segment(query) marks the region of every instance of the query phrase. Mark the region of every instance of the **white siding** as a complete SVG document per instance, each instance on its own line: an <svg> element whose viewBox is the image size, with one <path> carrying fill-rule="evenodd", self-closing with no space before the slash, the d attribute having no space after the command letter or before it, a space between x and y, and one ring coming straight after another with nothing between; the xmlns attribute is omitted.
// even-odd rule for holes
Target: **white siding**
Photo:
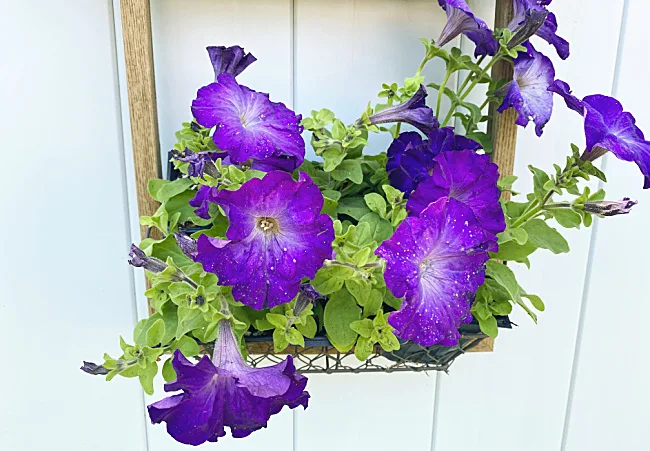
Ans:
<svg viewBox="0 0 650 451"><path fill-rule="evenodd" d="M5 63L0 71L1 130L5 145L6 176L0 181L8 206L2 228L0 335L5 346L5 367L0 376L4 391L0 411L0 449L4 451L113 449L163 451L186 449L166 436L163 425L149 426L143 406L163 393L145 400L136 380L119 379L109 384L78 371L82 358L100 358L103 351L116 352L118 334L129 335L136 317L146 313L141 274L134 276L125 262L131 235L138 233L118 1L71 2L0 1L0 39ZM650 315L648 271L650 200L635 165L607 159L609 198L632 196L641 202L629 216L599 221L592 230L567 232L572 254L557 256L542 251L532 259L533 270L517 269L522 286L540 295L548 305L537 326L521 314L512 315L520 328L501 334L494 353L464 356L446 374L311 375L309 410L283 411L263 430L244 440L225 439L215 446L225 450L314 451L324 450L379 451L398 449L452 451L596 451L648 449L644 427L650 422L650 357L644 325ZM242 82L308 115L312 109L330 108L350 123L378 93L382 82L398 81L412 74L423 56L417 37L436 38L446 18L435 0L152 0L152 20L162 155L174 144L174 133L190 116L189 107L198 87L210 82L213 76L204 46L241 44L259 58L241 77ZM650 134L649 94L644 85L648 66L646 21L650 8L643 0L578 0L553 3L562 35L572 43L572 56L564 63L540 40L536 47L554 59L558 78L569 81L578 94L615 94ZM541 140L529 129L521 130L515 172L521 177L519 190L531 188L526 166L532 164L547 169L567 153L569 143L584 144L580 118L556 100L556 110ZM475 12L491 23L494 0L471 0ZM371 136L371 151L384 150L389 141L386 136ZM426 75L440 73L442 66L432 63ZM83 223L86 216L94 218L92 227ZM25 329L27 317L38 326ZM463 39L455 44L471 48Z"/></svg>

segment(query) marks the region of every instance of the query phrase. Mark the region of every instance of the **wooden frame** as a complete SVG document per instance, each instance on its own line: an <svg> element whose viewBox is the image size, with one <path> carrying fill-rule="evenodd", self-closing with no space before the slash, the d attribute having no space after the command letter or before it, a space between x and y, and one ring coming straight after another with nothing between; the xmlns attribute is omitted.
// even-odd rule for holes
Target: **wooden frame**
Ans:
<svg viewBox="0 0 650 451"><path fill-rule="evenodd" d="M161 166L153 55L150 5L150 0L120 0L127 81L127 86L136 181L136 188L139 216L152 216L160 205L149 196L147 187L150 179L161 177ZM501 177L513 174L517 132L515 109L510 108L501 115L495 115L488 128L494 144L493 161L499 166ZM512 0L496 0L495 17L495 27L505 27L513 16ZM511 66L501 62L494 65L492 75L507 78L512 76ZM476 347L475 351L493 351L493 339L485 339L480 347ZM143 239L146 231L141 227L141 232ZM509 197L509 193L505 192L503 197ZM490 111L494 111L493 104Z"/></svg>

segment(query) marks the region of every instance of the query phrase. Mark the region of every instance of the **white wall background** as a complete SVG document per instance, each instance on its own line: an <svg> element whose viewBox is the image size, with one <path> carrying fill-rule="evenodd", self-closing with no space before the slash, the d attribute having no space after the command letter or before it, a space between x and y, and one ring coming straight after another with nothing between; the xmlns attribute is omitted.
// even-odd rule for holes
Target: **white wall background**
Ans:
<svg viewBox="0 0 650 451"><path fill-rule="evenodd" d="M80 450L163 451L183 449L166 435L163 426L149 426L144 411L145 400L136 380L117 379L109 384L78 371L82 359L99 359L103 350L116 352L118 334L128 335L136 319L146 313L140 273L134 276L126 263L128 245L138 230L117 0L72 1L0 0L0 45L3 61L0 71L0 125L6 169L0 185L6 203L0 229L1 259L0 335L4 356L0 379L0 451ZM522 315L514 315L518 330L502 332L494 353L468 355L453 365L450 374L339 375L310 377L311 407L305 411L284 411L246 440L224 440L215 446L223 450L314 451L322 450L385 451L396 449L450 451L648 451L647 427L650 422L650 355L646 327L650 314L647 225L650 220L650 193L641 191L642 179L635 166L611 158L604 160L610 181L606 186L610 199L631 196L641 201L631 215L597 222L594 228L567 233L573 252L560 257L541 252L532 259L533 270L517 269L522 285L547 301L537 327ZM212 72L204 47L211 44L243 45L260 59L241 76L241 81L304 113L326 106L349 122L376 96L381 83L409 77L422 58L418 37L437 37L445 19L435 0L151 0L162 151L172 147L174 131L190 117L189 106L198 88L211 80ZM579 95L598 93L616 95L650 134L650 93L646 88L649 3L643 0L572 0L551 5L559 18L561 34L572 43L572 55L566 63L554 58L558 77L569 81ZM580 118L556 101L556 111L541 140L530 130L521 131L516 168L522 192L531 187L525 168L530 163L546 168L563 158L571 141L583 145ZM470 1L478 15L490 19L493 0ZM384 150L387 139L374 139L373 149ZM553 50L540 42L537 47L553 58ZM431 64L426 75L434 76L441 67Z"/></svg>

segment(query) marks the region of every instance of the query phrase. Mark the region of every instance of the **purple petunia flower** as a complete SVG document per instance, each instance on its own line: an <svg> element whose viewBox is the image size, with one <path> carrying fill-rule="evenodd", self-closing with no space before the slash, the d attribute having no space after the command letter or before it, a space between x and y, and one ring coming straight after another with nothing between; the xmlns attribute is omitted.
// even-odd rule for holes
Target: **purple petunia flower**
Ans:
<svg viewBox="0 0 650 451"><path fill-rule="evenodd" d="M367 120L372 124L378 124L398 122L405 122L417 128L425 134L429 133L435 128L439 126L438 122L431 109L425 105L425 99L427 95L426 89L422 84L418 90L407 102L386 108L370 116Z"/></svg>
<svg viewBox="0 0 650 451"><path fill-rule="evenodd" d="M459 35L464 34L472 41L476 44L475 57L486 55L495 55L499 46L498 42L493 36L492 32L484 21L476 17L467 4L465 0L438 0L440 6L446 11L447 17L447 21L436 43L440 48Z"/></svg>
<svg viewBox="0 0 650 451"><path fill-rule="evenodd" d="M189 201L189 205L196 208L194 212L199 217L205 219L211 219L209 212L210 203L212 202L218 191L218 187L212 187L205 185L201 185L198 190L194 198Z"/></svg>
<svg viewBox="0 0 650 451"><path fill-rule="evenodd" d="M213 177L218 177L214 163L219 158L225 158L227 154L220 152L210 151L194 152L187 148L182 152L174 150L172 152L172 158L178 161L189 163L188 168L188 175L190 176L203 178L204 174L205 173Z"/></svg>
<svg viewBox="0 0 650 451"><path fill-rule="evenodd" d="M591 95L584 98L585 116L586 153L593 152L603 149L610 151L618 158L622 160L635 162L644 176L644 189L650 188L650 142L645 140L643 132L635 125L636 121L632 114L624 111L620 102L614 98L602 95Z"/></svg>
<svg viewBox="0 0 650 451"><path fill-rule="evenodd" d="M584 127L586 138L586 149L581 158L586 161L593 161L610 151L618 158L625 161L634 161L641 171L644 177L644 189L650 188L650 142L645 140L644 134L636 125L636 120L632 114L624 111L620 102L612 97L601 95L590 95L581 100L572 94L571 87L566 83L558 80L547 89L564 98L568 107L585 117Z"/></svg>
<svg viewBox="0 0 650 451"><path fill-rule="evenodd" d="M238 46L224 47L226 46L210 46L206 48L208 52L215 74L215 82L220 74L225 73L229 74L235 77L245 70L248 66L257 60L251 53L246 53L242 47Z"/></svg>
<svg viewBox="0 0 650 451"><path fill-rule="evenodd" d="M292 409L301 405L306 409L310 395L304 390L308 378L296 374L291 355L282 362L266 368L250 368L240 354L238 345L228 320L220 320L219 331L212 362L207 355L194 365L177 349L174 354L172 364L177 376L175 381L165 384L165 392L183 391L148 406L149 417L154 425L166 421L168 434L181 443L197 446L207 441L214 442L226 435L225 427L229 427L233 438L242 438L266 426L271 416L281 411L285 405Z"/></svg>
<svg viewBox="0 0 650 451"><path fill-rule="evenodd" d="M408 217L400 224L391 238L380 245L376 252L387 264L384 276L386 285L395 297L405 297L401 309L390 314L389 322L395 329L396 337L413 341L423 346L438 344L449 346L457 344L460 336L458 329L462 324L471 321L470 309L475 291L484 282L485 263L489 258L488 251L496 251L497 245L492 236L483 229L468 206L455 199L442 198L431 204L417 217Z"/></svg>
<svg viewBox="0 0 650 451"><path fill-rule="evenodd" d="M623 214L628 214L634 206L638 204L638 201L634 201L627 197L626 197L616 201L606 201L608 200L584 202L583 207L584 211L602 216L613 216Z"/></svg>
<svg viewBox="0 0 650 451"><path fill-rule="evenodd" d="M416 132L404 132L394 139L387 152L387 161L386 168L391 185L405 193L404 197L408 198L410 194L420 183L431 175L434 165L434 157L440 153L445 151L466 149L473 150L480 148L479 144L468 138L455 134L452 127L434 128L429 135L429 139L425 140Z"/></svg>
<svg viewBox="0 0 650 451"><path fill-rule="evenodd" d="M227 241L202 235L198 240L198 253L195 260L202 263L206 271L214 272L219 278L219 285L233 285L233 295L236 300L256 309L269 308L292 300L298 293L302 277L313 278L325 259L332 258L332 243L334 239L333 222L327 214L320 214L324 201L319 189L306 174L302 173L298 182L294 181L289 173L274 171L265 175L263 179L252 179L244 184L236 191L221 190L214 198L228 216L229 226L226 233Z"/></svg>
<svg viewBox="0 0 650 451"><path fill-rule="evenodd" d="M502 105L497 109L501 113L513 106L519 114L516 124L525 127L531 119L536 125L535 129L537 136L541 136L544 127L550 119L553 106L553 94L547 90L554 80L555 71L550 59L534 49L529 43L527 52L520 52L514 63L514 80L505 85L501 91L506 92Z"/></svg>
<svg viewBox="0 0 650 451"><path fill-rule="evenodd" d="M305 143L301 136L303 129L300 125L301 116L296 114L281 103L271 102L267 94L257 92L237 83L232 75L224 73L219 75L216 82L199 89L197 97L192 104L192 112L198 123L204 127L211 128L216 126L213 139L218 148L227 152L233 164L245 163L251 159L259 161L275 157L282 157L291 160L293 167L298 167L304 159Z"/></svg>
<svg viewBox="0 0 650 451"><path fill-rule="evenodd" d="M407 204L407 208L410 214L417 216L431 204L441 198L453 198L470 207L474 215L483 228L494 236L505 230L505 220L503 211L499 200L501 193L497 185L499 174L497 165L491 162L489 155L481 155L469 150L441 152L435 159L432 176L423 181L411 195Z"/></svg>
<svg viewBox="0 0 650 451"><path fill-rule="evenodd" d="M527 21L538 16L536 13L542 12L547 14L543 24L536 32L535 34L549 43L554 46L559 56L563 59L569 58L570 50L570 45L566 40L557 35L558 26L556 16L552 13L548 13L546 7L552 2L549 0L513 0L514 14L513 18L507 27L516 34L525 25Z"/></svg>

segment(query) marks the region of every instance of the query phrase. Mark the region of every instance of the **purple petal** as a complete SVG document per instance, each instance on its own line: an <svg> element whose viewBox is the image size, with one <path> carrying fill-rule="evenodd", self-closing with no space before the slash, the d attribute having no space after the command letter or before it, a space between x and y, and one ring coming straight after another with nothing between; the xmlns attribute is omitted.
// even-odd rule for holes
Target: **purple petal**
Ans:
<svg viewBox="0 0 650 451"><path fill-rule="evenodd" d="M199 217L205 219L211 219L209 212L210 203L218 191L218 187L212 187L205 185L201 185L194 198L189 201L189 205L196 208L194 213Z"/></svg>
<svg viewBox="0 0 650 451"><path fill-rule="evenodd" d="M394 139L387 152L387 161L386 168L390 184L394 187L404 192L406 198L415 189L420 182L430 176L430 172L433 168L433 159L434 155L430 150L428 141L424 140L420 134L416 132L404 132Z"/></svg>
<svg viewBox="0 0 650 451"><path fill-rule="evenodd" d="M513 106L519 114L516 124L525 127L531 119L536 125L536 135L541 136L544 127L550 119L553 105L553 95L548 90L554 79L555 72L551 60L529 45L529 51L520 53L514 63L514 80L507 85L507 91L503 103L497 110L501 113Z"/></svg>
<svg viewBox="0 0 650 451"><path fill-rule="evenodd" d="M558 26L556 16L552 13L548 13L542 26L537 30L536 35L540 37L555 47L558 54L562 59L568 58L570 51L570 45L566 40L557 35ZM531 11L538 12L548 12L546 7L550 4L550 0L513 0L514 12L513 18L508 27L511 31L515 32L525 23L527 16L530 16Z"/></svg>
<svg viewBox="0 0 650 451"><path fill-rule="evenodd" d="M210 128L216 126L213 139L218 148L228 152L231 162L237 164L251 160L264 160L274 157L293 157L299 166L304 159L305 145L301 135L303 128L299 125L301 118L283 104L269 101L268 94L259 93L237 83L232 75L224 73L218 76L217 82L201 88L192 104L192 113L200 125Z"/></svg>
<svg viewBox="0 0 650 451"><path fill-rule="evenodd" d="M499 176L497 165L491 162L489 155L480 155L470 150L461 151L445 151L436 157L432 176L420 184L410 197L407 206L410 214L418 216L432 203L441 198L453 198L468 206L484 229L494 235L502 232L505 228L505 218L499 199L501 194L497 184Z"/></svg>
<svg viewBox="0 0 650 451"><path fill-rule="evenodd" d="M548 91L555 93L559 95L564 99L566 104L568 108L579 113L580 115L584 115L584 106L583 102L573 95L570 86L564 81L557 79L549 86Z"/></svg>
<svg viewBox="0 0 650 451"><path fill-rule="evenodd" d="M220 74L227 73L235 77L238 75L250 65L257 60L252 54L246 53L242 47L238 46L227 47L223 46L210 46L206 48L208 52L215 74L215 82Z"/></svg>
<svg viewBox="0 0 650 451"><path fill-rule="evenodd" d="M390 314L389 322L396 330L396 337L413 341L423 346L438 344L449 346L457 344L460 335L458 329L463 323L471 320L470 309L475 290L484 282L485 262L489 259L488 250L496 249L496 244L480 225L469 207L452 198L439 200L431 204L417 217L407 217L389 240L383 242L376 253L387 261L385 276L386 284L395 297L405 297L401 310Z"/></svg>

